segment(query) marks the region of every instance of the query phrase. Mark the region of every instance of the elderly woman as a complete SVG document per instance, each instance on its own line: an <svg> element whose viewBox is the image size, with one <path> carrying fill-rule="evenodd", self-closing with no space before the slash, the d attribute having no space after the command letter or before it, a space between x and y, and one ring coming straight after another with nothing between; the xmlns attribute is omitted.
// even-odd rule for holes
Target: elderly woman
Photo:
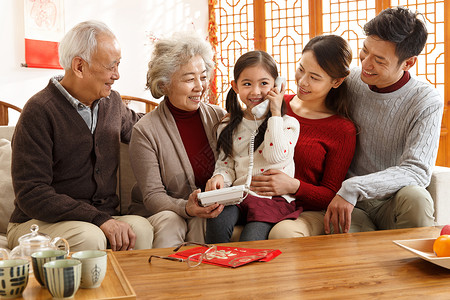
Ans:
<svg viewBox="0 0 450 300"><path fill-rule="evenodd" d="M219 107L202 102L207 87L209 74L213 67L211 46L205 41L190 34L178 34L171 38L158 40L153 51L147 75L147 87L155 98L165 97L156 109L141 119L134 127L130 144L130 160L141 194L134 192L130 212L146 217L154 227L154 238L153 247L174 247L185 241L204 242L205 219L216 217L222 210L224 206L216 204L205 208L198 205L197 197L198 191L203 190L208 179L212 176L217 156L216 149L216 125L226 112Z"/></svg>

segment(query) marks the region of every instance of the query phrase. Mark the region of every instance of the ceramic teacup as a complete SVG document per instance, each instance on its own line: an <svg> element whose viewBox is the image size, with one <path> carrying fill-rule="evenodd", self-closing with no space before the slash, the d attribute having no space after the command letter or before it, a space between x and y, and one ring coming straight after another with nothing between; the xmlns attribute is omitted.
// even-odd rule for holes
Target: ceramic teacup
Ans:
<svg viewBox="0 0 450 300"><path fill-rule="evenodd" d="M107 266L107 254L105 251L95 250L87 250L74 253L70 256L74 259L80 260L82 263L81 288L96 288L100 286L106 274Z"/></svg>
<svg viewBox="0 0 450 300"><path fill-rule="evenodd" d="M45 284L45 279L44 274L43 265L48 262L60 259L65 259L67 256L67 252L64 250L46 250L37 252L31 254L31 258L33 270L36 279L42 287L46 287Z"/></svg>
<svg viewBox="0 0 450 300"><path fill-rule="evenodd" d="M9 260L0 260L0 298L12 298L21 297L23 292L27 285L29 276L29 261L24 259L13 259Z"/></svg>
<svg viewBox="0 0 450 300"><path fill-rule="evenodd" d="M45 283L49 291L53 298L59 299L63 299L72 298L75 294L79 288L80 284L81 274L81 262L77 260L71 259L62 259L48 262L43 265L45 279Z"/></svg>

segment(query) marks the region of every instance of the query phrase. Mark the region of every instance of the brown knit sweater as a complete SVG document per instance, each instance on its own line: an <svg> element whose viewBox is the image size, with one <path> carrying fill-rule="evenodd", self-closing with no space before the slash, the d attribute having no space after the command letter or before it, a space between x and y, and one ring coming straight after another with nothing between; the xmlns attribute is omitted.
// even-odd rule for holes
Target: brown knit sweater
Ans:
<svg viewBox="0 0 450 300"><path fill-rule="evenodd" d="M195 175L174 118L167 104L167 100L162 100L158 107L140 120L134 128L129 150L130 162L140 190L143 197L133 197L130 206L130 213L147 217L165 210L172 211L185 218L190 218L186 213L185 208L188 197L197 187L195 183ZM216 125L226 112L218 106L201 102L199 108L200 116L209 145L214 154L214 159L217 159L216 146ZM139 196L138 192L133 196Z"/></svg>
<svg viewBox="0 0 450 300"><path fill-rule="evenodd" d="M113 90L109 98L104 98L99 101L98 122L93 135L80 115L55 86L50 82L47 87L32 97L26 104L16 126L12 142L12 180L16 197L15 208L9 222L21 223L33 218L47 222L55 222L73 220L89 222L99 226L116 214L119 201L116 191L116 174L119 157L119 141L129 143L132 128L141 115L134 112L123 105L119 94Z"/></svg>

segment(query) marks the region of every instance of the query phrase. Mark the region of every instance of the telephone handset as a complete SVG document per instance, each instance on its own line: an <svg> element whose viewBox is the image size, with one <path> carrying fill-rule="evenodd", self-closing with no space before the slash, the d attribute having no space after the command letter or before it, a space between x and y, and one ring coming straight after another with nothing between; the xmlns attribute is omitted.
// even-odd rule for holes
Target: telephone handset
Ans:
<svg viewBox="0 0 450 300"><path fill-rule="evenodd" d="M267 114L269 110L269 99L265 100L261 103L252 108L252 113L257 119L261 118ZM280 92L282 88L283 87L281 86L286 84L286 79L283 77L277 77L275 81L275 86L279 88L279 90Z"/></svg>
<svg viewBox="0 0 450 300"><path fill-rule="evenodd" d="M283 85L285 88L286 83L286 79L287 78L283 77L280 76L276 78L275 83L275 87L278 87L279 92L281 92L282 88Z"/></svg>

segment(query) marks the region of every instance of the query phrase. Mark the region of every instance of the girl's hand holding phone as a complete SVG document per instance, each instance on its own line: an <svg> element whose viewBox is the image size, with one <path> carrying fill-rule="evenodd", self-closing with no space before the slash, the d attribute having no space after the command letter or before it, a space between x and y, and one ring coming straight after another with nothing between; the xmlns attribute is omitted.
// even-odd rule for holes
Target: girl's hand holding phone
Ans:
<svg viewBox="0 0 450 300"><path fill-rule="evenodd" d="M272 114L272 116L281 116L281 109L282 103L284 100L284 96L286 89L286 81L287 80L282 77L278 77L275 81L275 85L269 92L266 97L266 99L268 99L270 103L270 110Z"/></svg>
<svg viewBox="0 0 450 300"><path fill-rule="evenodd" d="M205 191L207 191L219 189L223 188L224 184L224 179L222 175L219 174L214 176L208 180L205 187Z"/></svg>

